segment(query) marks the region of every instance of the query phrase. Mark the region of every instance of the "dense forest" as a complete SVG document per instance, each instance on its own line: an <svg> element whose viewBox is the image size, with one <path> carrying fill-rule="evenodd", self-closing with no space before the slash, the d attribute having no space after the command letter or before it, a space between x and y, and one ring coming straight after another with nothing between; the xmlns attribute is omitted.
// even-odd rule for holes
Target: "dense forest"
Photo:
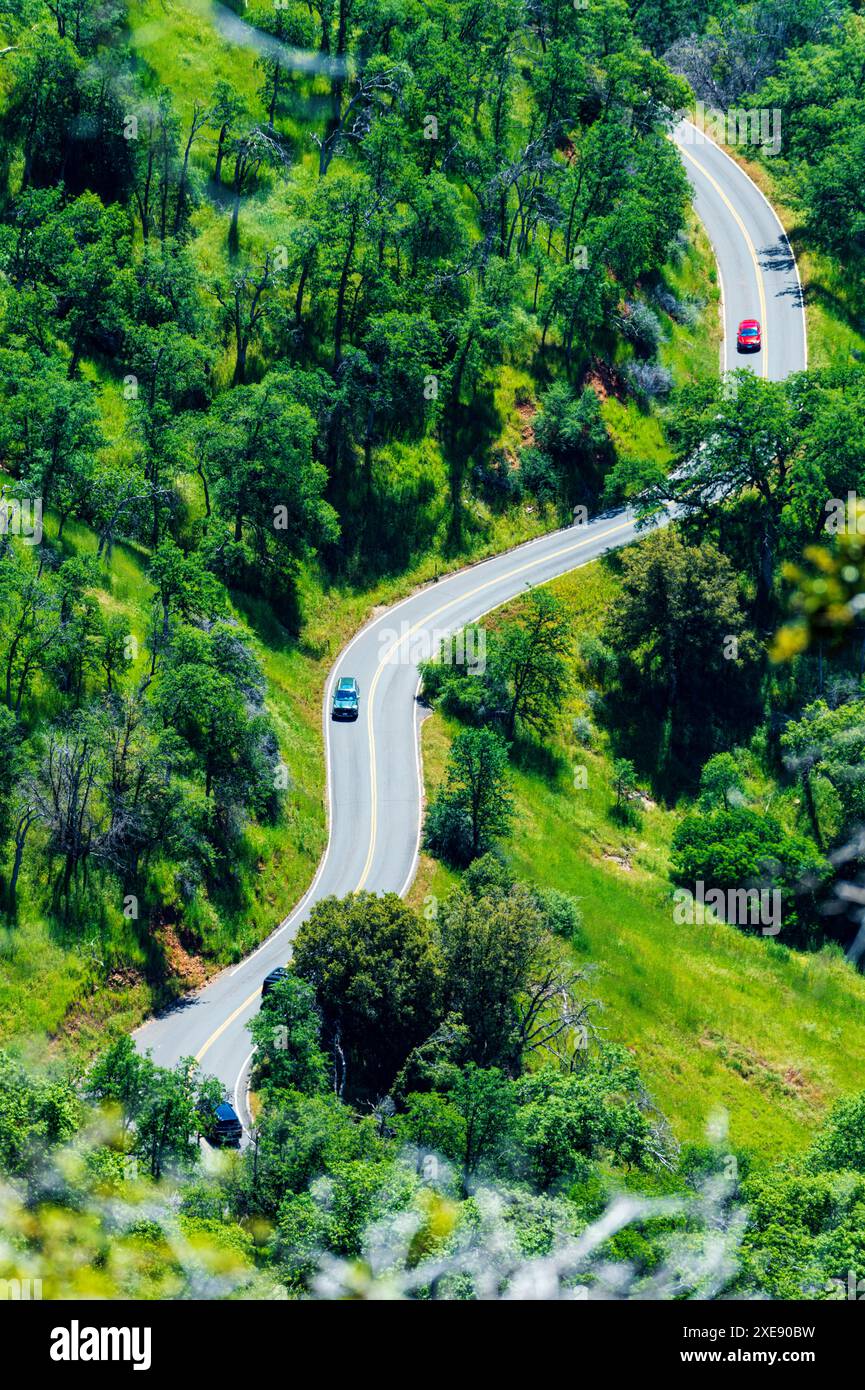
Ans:
<svg viewBox="0 0 865 1390"><path fill-rule="evenodd" d="M647 306L626 299L662 266L686 216L686 179L665 135L663 111L685 99L686 87L641 46L624 8L617 3L583 12L562 3L530 14L518 6L409 6L399 15L377 5L267 8L248 17L285 46L258 58L251 102L220 81L182 110L129 46L129 20L120 7L26 5L7 14L3 63L2 346L0 408L8 517L2 552L2 640L4 904L14 921L24 874L30 902L68 927L97 922L110 951L136 949L152 981L170 971L154 927L167 916L199 950L214 915L244 906L233 865L250 857L247 826L279 822L288 782L256 652L235 605L268 603L285 635L303 635L303 575L324 585L359 584L401 571L433 548L446 560L470 549L481 506L499 512L529 489L542 510L568 517L575 504L597 507L613 452L595 391L584 385L592 355L629 338L637 390L668 390L663 368L651 368L659 322ZM545 389L548 448L532 451L524 467L491 451L491 374L506 361L531 361ZM110 576L117 548L142 570L133 620ZM34 499L40 499L40 531L11 542ZM320 54L310 69L290 66L297 48ZM273 204L283 212L273 240Z"/></svg>
<svg viewBox="0 0 865 1390"><path fill-rule="evenodd" d="M861 206L862 16L842 0L591 0L286 0L243 8L61 0L8 0L0 15L0 858L2 1278L41 1279L46 1297L470 1298L548 1296L837 1298L864 1273L864 1096L830 1069L825 1050L859 1052L865 647L860 496L865 494L865 385ZM134 1049L127 1028L263 938L309 879L324 836L317 723L331 640L409 585L530 535L630 502L647 535L594 568L602 598L589 619L568 589L540 589L489 620L484 674L439 655L422 672L430 719L425 855L414 897L362 894L319 902L297 936L291 964L252 1023L254 1132L239 1154L210 1152L221 1086L191 1059L165 1070ZM603 843L604 874L651 865L634 890L672 931L675 894L691 885L780 895L776 933L711 919L710 932L741 964L740 994L767 964L817 1002L796 1063L779 1072L695 1029L683 996L654 979L690 1063L713 1049L801 1141L770 1157L695 1099L701 1130L657 1104L656 1078L670 1067L616 1004L591 920L606 904L546 881L520 857L516 831L592 789L577 855ZM716 288L670 129L694 98L723 107L745 101L783 110L782 154L737 150L789 211L793 244L815 258L806 290L821 346L811 370L779 383L717 371ZM185 72L178 26L191 18L212 51L207 83ZM19 998L54 996L38 1033ZM634 1000L647 986L642 968L621 992ZM841 353L822 347L837 322Z"/></svg>

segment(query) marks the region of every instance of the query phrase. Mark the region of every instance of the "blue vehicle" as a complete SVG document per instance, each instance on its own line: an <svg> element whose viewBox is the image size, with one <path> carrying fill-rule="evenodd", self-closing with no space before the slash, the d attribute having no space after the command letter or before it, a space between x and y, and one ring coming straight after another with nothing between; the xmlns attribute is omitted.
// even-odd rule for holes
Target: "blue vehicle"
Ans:
<svg viewBox="0 0 865 1390"><path fill-rule="evenodd" d="M353 677L341 677L337 682L332 705L332 720L356 720L359 715L359 688L357 680Z"/></svg>
<svg viewBox="0 0 865 1390"><path fill-rule="evenodd" d="M262 1000L266 998L271 992L281 981L287 977L288 972L285 967L277 967L264 978L262 985L261 994Z"/></svg>
<svg viewBox="0 0 865 1390"><path fill-rule="evenodd" d="M239 1146L243 1133L243 1128L238 1116L232 1105L228 1101L224 1101L214 1108L214 1120L210 1136L211 1143L217 1147L235 1147Z"/></svg>

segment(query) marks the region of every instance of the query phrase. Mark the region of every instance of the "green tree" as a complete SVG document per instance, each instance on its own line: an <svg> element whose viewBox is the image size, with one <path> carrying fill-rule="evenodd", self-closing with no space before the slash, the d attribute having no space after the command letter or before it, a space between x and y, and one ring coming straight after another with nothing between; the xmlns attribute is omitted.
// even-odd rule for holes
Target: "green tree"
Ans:
<svg viewBox="0 0 865 1390"><path fill-rule="evenodd" d="M188 623L194 623L204 626L225 615L227 607L225 592L215 577L204 568L201 556L195 553L185 555L171 538L165 538L150 561L149 576L155 588L154 600L161 610L161 621L155 621L151 671L155 671L158 655L169 646L172 620L179 618Z"/></svg>
<svg viewBox="0 0 865 1390"><path fill-rule="evenodd" d="M697 882L702 881L707 889L736 890L756 889L779 892L782 916L779 925L807 941L816 919L815 902L817 891L829 872L828 864L809 838L786 831L774 817L744 807L687 815L675 829L671 846L671 872L676 881L692 890Z"/></svg>
<svg viewBox="0 0 865 1390"><path fill-rule="evenodd" d="M29 557L9 548L4 556L0 557L0 595L2 599L0 610L0 650L3 662L3 686L6 706L17 715L21 712L25 697L36 674L45 667L64 639L64 620L61 610L61 597L56 584L47 574L41 573Z"/></svg>
<svg viewBox="0 0 865 1390"><path fill-rule="evenodd" d="M335 1088L340 1095L377 1098L386 1092L409 1052L432 1032L441 1014L441 962L430 926L392 893L380 896L363 892L341 900L331 897L317 904L298 932L293 956L295 973L313 987L323 1022L323 1039L331 1055Z"/></svg>
<svg viewBox="0 0 865 1390"><path fill-rule="evenodd" d="M425 843L430 850L458 864L466 864L490 848L496 838L508 832L513 814L513 803L508 783L507 746L497 734L488 729L469 729L458 734L452 744L443 785L438 790L428 810L425 829Z"/></svg>
<svg viewBox="0 0 865 1390"><path fill-rule="evenodd" d="M316 1004L314 988L290 971L263 999L261 1008L248 1025L255 1047L255 1072L258 1083L276 1089L294 1088L305 1093L314 1093L323 1089L327 1071L327 1057L319 1045L321 1021Z"/></svg>
<svg viewBox="0 0 865 1390"><path fill-rule="evenodd" d="M807 706L799 719L788 722L781 737L781 748L801 785L810 828L820 847L852 832L865 820L865 779L862 772L862 761L865 756L865 701L854 700L832 708L822 699Z"/></svg>
<svg viewBox="0 0 865 1390"><path fill-rule="evenodd" d="M183 1059L171 1070L156 1067L149 1056L137 1053L130 1039L124 1037L118 1040L92 1067L86 1080L86 1092L94 1100L104 1105L117 1107L129 1136L129 1152L144 1160L151 1176L157 1180L171 1163L188 1169L198 1161L198 1137L212 1130L215 1108L224 1097L219 1083L202 1073L192 1057Z"/></svg>
<svg viewBox="0 0 865 1390"><path fill-rule="evenodd" d="M68 204L59 215L53 230L54 261L52 278L60 293L59 324L69 347L68 374L70 380L76 376L85 351L110 341L118 326L122 281L121 274L131 255L132 228L126 212L118 206L105 207L95 194L85 193Z"/></svg>
<svg viewBox="0 0 865 1390"><path fill-rule="evenodd" d="M341 374L346 383L356 424L355 429L363 450L366 485L371 487L373 447L382 439L397 432L405 435L412 427L419 433L424 423L424 399L425 379L441 355L442 348L437 327L425 314L393 311L370 319L365 330L362 349L346 354Z"/></svg>
<svg viewBox="0 0 865 1390"><path fill-rule="evenodd" d="M399 1136L423 1149L448 1158L459 1166L464 1190L468 1190L472 1178L484 1167L501 1168L507 1161L513 1140L515 1101L513 1084L496 1067L482 1068L471 1062L460 1068L454 1068L449 1078L447 1094L413 1093L406 1098L406 1114L398 1119Z"/></svg>
<svg viewBox="0 0 865 1390"><path fill-rule="evenodd" d="M691 776L695 761L704 761L731 732L747 729L757 712L755 689L759 668L759 649L740 600L738 583L731 564L709 543L689 548L675 529L654 534L624 555L622 591L608 618L603 638L617 655L618 673L609 717L622 728L632 727L634 745L653 758L675 786ZM645 752L650 737L657 741L652 755Z"/></svg>
<svg viewBox="0 0 865 1390"><path fill-rule="evenodd" d="M383 1146L376 1133L375 1123L370 1117L359 1119L336 1095L325 1093L308 1096L290 1089L272 1093L247 1155L237 1205L242 1215L252 1214L275 1218L289 1194L306 1192L312 1183L341 1164L356 1161L372 1161L382 1156Z"/></svg>
<svg viewBox="0 0 865 1390"><path fill-rule="evenodd" d="M837 1101L820 1132L808 1156L808 1166L815 1170L842 1170L865 1174L865 1091Z"/></svg>
<svg viewBox="0 0 865 1390"><path fill-rule="evenodd" d="M16 127L23 158L21 182L25 191L33 181L48 182L46 175L55 175L61 167L75 103L76 87L83 64L70 40L37 27L22 35L22 42L12 58L13 88L11 102L11 116Z"/></svg>
<svg viewBox="0 0 865 1390"><path fill-rule="evenodd" d="M637 788L636 773L633 763L627 759L619 758L614 761L613 770L613 788L616 798L616 810L621 811Z"/></svg>
<svg viewBox="0 0 865 1390"><path fill-rule="evenodd" d="M230 534L212 541L213 565L219 564L226 575L248 580L263 569L273 588L291 578L295 561L314 552L316 546L335 540L339 531L334 511L324 497L327 478L325 467L312 456L316 425L308 408L293 399L293 380L273 373L260 384L235 389L217 400L200 443L210 472L215 479L214 496L217 511L231 526Z"/></svg>
<svg viewBox="0 0 865 1390"><path fill-rule="evenodd" d="M574 504L590 504L598 498L602 474L611 462L611 446L597 393L589 387L577 395L567 383L557 381L543 394L540 410L534 422L535 446L523 454L529 484L543 496L548 495L555 499L563 516L570 518Z"/></svg>
<svg viewBox="0 0 865 1390"><path fill-rule="evenodd" d="M788 384L766 381L746 369L730 374L725 382L708 379L684 388L672 409L667 429L675 450L675 465L668 478L649 490L643 510L656 515L670 502L676 506L681 516L704 528L719 508L740 504L747 493L756 496L759 545L753 561L759 613L766 614L770 605L783 511L791 495L791 474L797 441L795 407Z"/></svg>
<svg viewBox="0 0 865 1390"><path fill-rule="evenodd" d="M663 1147L648 1121L645 1092L636 1067L624 1049L609 1046L576 1073L566 1073L549 1065L527 1074L516 1083L517 1125L520 1141L526 1153L533 1182L544 1192L556 1183L587 1176L589 1159L607 1159L623 1165L647 1165L653 1155L662 1155Z"/></svg>
<svg viewBox="0 0 865 1390"><path fill-rule="evenodd" d="M236 123L227 141L227 152L233 160L232 187L232 207L228 238L229 254L236 255L239 248L239 217L241 202L244 196L252 190L262 169L282 170L286 161L285 151L280 141L271 130L254 125Z"/></svg>
<svg viewBox="0 0 865 1390"><path fill-rule="evenodd" d="M744 783L739 764L732 753L718 753L704 765L700 777L700 795L702 803L710 809L714 809L720 804L726 811L743 800Z"/></svg>
<svg viewBox="0 0 865 1390"><path fill-rule="evenodd" d="M183 627L173 643L170 660L162 667L152 700L165 728L173 730L188 748L202 778L205 798L213 798L224 815L233 807L249 807L268 797L272 788L275 756L270 737L270 725L263 707L260 667L228 628L217 626L209 634Z"/></svg>
<svg viewBox="0 0 865 1390"><path fill-rule="evenodd" d="M468 1030L469 1057L482 1067L499 1066L516 1071L521 1064L524 1038L520 1006L543 959L547 942L544 918L533 895L522 885L513 885L508 892L493 889L476 893L458 890L449 895L440 913L441 948L444 960L445 996L449 1008L461 1017Z"/></svg>
<svg viewBox="0 0 865 1390"><path fill-rule="evenodd" d="M192 1167L198 1159L198 1138L212 1132L215 1108L223 1098L222 1086L215 1078L203 1076L192 1058L182 1060L170 1071L155 1067L135 1121L132 1152L144 1160L152 1177L159 1179L168 1164L176 1163L184 1167Z"/></svg>
<svg viewBox="0 0 865 1390"><path fill-rule="evenodd" d="M505 735L509 740L513 738L518 721L538 733L549 732L560 714L571 683L568 661L572 644L572 627L565 607L548 589L541 588L532 591L527 600L524 614L518 621L505 624L498 632L495 653L496 674L504 680L508 693L508 704L504 714Z"/></svg>
<svg viewBox="0 0 865 1390"><path fill-rule="evenodd" d="M21 354L5 351L0 358L0 391L3 401L0 446L19 482L19 490L25 497L40 498L44 513L54 507L59 514L58 539L70 515L86 517L96 468L96 453L104 443L95 393L90 385L68 379L57 359L46 358L40 353Z"/></svg>
<svg viewBox="0 0 865 1390"><path fill-rule="evenodd" d="M82 1108L73 1085L62 1077L47 1075L40 1077L31 1076L18 1060L3 1051L0 1055L0 1166L5 1176L24 1177L33 1174L48 1152L72 1138L80 1122Z"/></svg>

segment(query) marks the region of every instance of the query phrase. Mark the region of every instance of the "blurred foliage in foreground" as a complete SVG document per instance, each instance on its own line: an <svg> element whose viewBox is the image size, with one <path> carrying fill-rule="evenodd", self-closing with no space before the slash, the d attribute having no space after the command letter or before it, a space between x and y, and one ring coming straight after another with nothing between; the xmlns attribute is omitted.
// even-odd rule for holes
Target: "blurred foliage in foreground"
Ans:
<svg viewBox="0 0 865 1390"><path fill-rule="evenodd" d="M776 662L787 661L817 641L826 640L834 644L849 642L862 635L862 615L865 608L865 504L848 504L844 528L837 532L831 545L812 545L805 548L803 564L787 563L782 570L783 578L793 587L790 598L791 620L782 627L776 636L771 655Z"/></svg>
<svg viewBox="0 0 865 1390"><path fill-rule="evenodd" d="M354 1107L334 1094L321 1067L321 1023L308 990L294 973L270 997L255 1038L262 1113L249 1145L239 1152L214 1151L203 1141L213 1082L187 1061L166 1073L135 1053L129 1040L116 1045L83 1077L35 1075L4 1054L0 1059L0 1294L51 1299L409 1299L842 1298L865 1274L861 1238L865 1208L865 1094L840 1102L806 1154L771 1165L733 1147L723 1113L713 1117L705 1144L658 1147L664 1131L638 1093L638 1071L624 1050L594 1043L589 1056L508 1079L499 1069L441 1060L465 1034L452 1020L426 1048L414 1053L392 1089L375 1107ZM280 1068L273 1067L273 1032L280 1036ZM152 1134L165 1136L155 1160Z"/></svg>

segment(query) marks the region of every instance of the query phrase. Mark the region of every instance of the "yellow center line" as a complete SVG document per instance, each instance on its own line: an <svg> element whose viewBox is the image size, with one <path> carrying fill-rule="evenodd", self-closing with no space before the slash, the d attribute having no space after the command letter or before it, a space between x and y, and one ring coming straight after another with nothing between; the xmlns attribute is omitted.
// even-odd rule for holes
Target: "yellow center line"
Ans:
<svg viewBox="0 0 865 1390"><path fill-rule="evenodd" d="M517 576L549 561L574 552L588 545L632 527L633 521L627 521L612 527L597 536L589 537L528 562L482 583L439 606L436 610L420 619L391 645L378 664L369 692L367 704L367 723L370 753L371 799L371 827L369 848L363 871L355 891L361 891L369 875L375 852L377 837L377 790L376 745L373 724L374 696L384 669L397 648L423 627L451 608L502 582ZM261 988L260 984L210 1036L194 1056L199 1064L212 1046L230 1026L260 996Z"/></svg>
<svg viewBox="0 0 865 1390"><path fill-rule="evenodd" d="M762 377L768 380L768 368L767 305L762 271L753 242L742 219L722 188L701 162L694 157L690 152L677 142L677 148L681 154L697 168L715 190L731 214L742 233L744 239L754 265L761 311L762 347Z"/></svg>
<svg viewBox="0 0 865 1390"><path fill-rule="evenodd" d="M199 1064L210 1048L226 1030L248 1007L261 994L261 985L259 985L212 1034L203 1045L199 1052L195 1054L195 1059Z"/></svg>
<svg viewBox="0 0 865 1390"><path fill-rule="evenodd" d="M595 537L590 537L528 562L481 584L445 603L431 613L422 618L396 640L381 659L371 683L367 706L367 722L370 751L370 766L372 809L370 841L366 861L359 881L355 891L362 891L372 866L377 841L377 778L373 722L374 696L383 671L398 647L426 625L451 608L474 597L487 589L556 558L573 552L632 526L633 522L629 521L615 526Z"/></svg>
<svg viewBox="0 0 865 1390"><path fill-rule="evenodd" d="M632 525L630 521L614 526L597 537L590 537L528 562L479 585L447 602L421 619L395 641L379 662L371 684L367 702L367 726L370 752L371 814L370 840L365 863L355 891L362 891L370 874L377 844L377 824L378 820L376 746L373 722L374 698L384 669L399 646L426 625L451 608L504 581L626 529ZM678 149L700 172L717 192L741 231L755 268L762 317L761 322L763 335L762 374L765 379L768 375L767 322L766 300L762 272L753 242L741 217L719 184L700 162L680 145ZM211 1047L227 1029L260 995L259 985L210 1036L195 1056L199 1063Z"/></svg>
<svg viewBox="0 0 865 1390"><path fill-rule="evenodd" d="M370 841L365 864L355 892L363 889L372 867L377 841L377 784L376 747L373 723L374 697L384 669L399 646L427 624L451 608L504 581L626 529L633 524L629 521L615 526L596 537L590 537L529 562L483 583L447 602L417 622L391 646L378 664L370 689L367 704L367 725L370 751L371 813ZM766 300L761 268L753 242L742 219L719 184L698 160L681 146L677 146L681 153L696 166L719 195L740 229L754 264L761 307L763 341L762 374L765 379L768 375L767 322ZM200 1062L212 1046L226 1030L258 997L262 989L259 985L210 1036L196 1055L196 1061Z"/></svg>

